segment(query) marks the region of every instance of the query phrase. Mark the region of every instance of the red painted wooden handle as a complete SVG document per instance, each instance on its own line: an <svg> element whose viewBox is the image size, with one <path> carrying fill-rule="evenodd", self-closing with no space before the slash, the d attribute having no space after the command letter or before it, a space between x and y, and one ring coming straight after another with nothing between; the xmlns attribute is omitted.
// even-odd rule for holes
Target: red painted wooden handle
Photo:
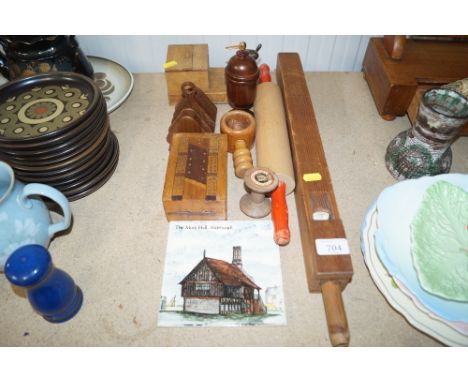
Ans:
<svg viewBox="0 0 468 382"><path fill-rule="evenodd" d="M266 64L261 64L259 68L260 72L259 83L270 82L271 82L270 67Z"/></svg>
<svg viewBox="0 0 468 382"><path fill-rule="evenodd" d="M286 200L286 186L284 182L280 181L278 186L272 193L272 217L274 225L274 239L277 244L283 246L288 244L290 240L290 232L288 222L288 210Z"/></svg>

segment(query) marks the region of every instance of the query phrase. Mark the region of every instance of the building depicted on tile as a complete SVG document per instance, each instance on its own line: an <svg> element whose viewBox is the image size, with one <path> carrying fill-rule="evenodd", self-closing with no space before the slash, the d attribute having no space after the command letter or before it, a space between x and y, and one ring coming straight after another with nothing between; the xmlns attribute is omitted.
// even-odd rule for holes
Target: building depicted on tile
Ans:
<svg viewBox="0 0 468 382"><path fill-rule="evenodd" d="M233 258L232 263L212 258L206 257L204 251L203 258L188 274L180 283L182 287L182 296L184 300L183 311L191 313L228 315L233 314L266 314L266 308L262 301L260 294L261 289L245 272L243 268L241 250L240 245L233 247Z"/></svg>

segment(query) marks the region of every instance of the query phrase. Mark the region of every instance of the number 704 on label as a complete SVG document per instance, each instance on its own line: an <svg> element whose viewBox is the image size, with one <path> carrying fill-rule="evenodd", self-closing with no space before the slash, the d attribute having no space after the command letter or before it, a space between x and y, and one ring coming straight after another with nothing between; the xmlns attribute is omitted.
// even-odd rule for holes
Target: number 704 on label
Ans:
<svg viewBox="0 0 468 382"><path fill-rule="evenodd" d="M332 238L330 239L316 239L315 242L317 254L322 256L333 255L349 255L350 253L349 247L347 239L343 238Z"/></svg>

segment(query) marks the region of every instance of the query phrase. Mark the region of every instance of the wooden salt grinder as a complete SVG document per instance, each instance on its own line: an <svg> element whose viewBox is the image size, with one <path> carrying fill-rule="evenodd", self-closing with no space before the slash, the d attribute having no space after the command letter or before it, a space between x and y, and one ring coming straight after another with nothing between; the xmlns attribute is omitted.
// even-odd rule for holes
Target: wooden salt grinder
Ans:
<svg viewBox="0 0 468 382"><path fill-rule="evenodd" d="M268 215L271 211L271 201L264 195L273 192L278 186L279 181L277 175L269 169L264 167L252 167L245 172L244 178L245 186L250 192L243 196L240 201L240 208L243 213L252 218L262 218Z"/></svg>
<svg viewBox="0 0 468 382"><path fill-rule="evenodd" d="M228 101L231 106L236 109L243 109L248 110L253 106L255 99L257 81L260 73L255 60L245 48L245 42L236 53L229 61L225 69L225 73L226 89Z"/></svg>
<svg viewBox="0 0 468 382"><path fill-rule="evenodd" d="M220 128L221 132L227 135L228 141L228 151L233 154L234 167L236 176L243 179L245 171L253 166L253 161L250 151L250 147L252 146L255 136L256 123L254 117L248 112L240 110L231 110L223 115L220 122Z"/></svg>

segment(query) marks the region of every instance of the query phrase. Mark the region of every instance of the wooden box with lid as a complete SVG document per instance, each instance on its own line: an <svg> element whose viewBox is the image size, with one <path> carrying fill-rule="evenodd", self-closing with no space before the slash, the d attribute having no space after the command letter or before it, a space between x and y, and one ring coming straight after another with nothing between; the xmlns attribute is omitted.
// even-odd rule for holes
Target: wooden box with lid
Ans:
<svg viewBox="0 0 468 382"><path fill-rule="evenodd" d="M163 203L167 220L226 220L227 213L227 137L221 134L205 133L178 133L173 135L171 149L169 156L163 193Z"/></svg>
<svg viewBox="0 0 468 382"><path fill-rule="evenodd" d="M208 44L197 44L193 45L168 45L166 62L176 61L176 65L165 69L165 73L167 84L169 94L179 94L181 91L181 85L185 82L190 81L194 83L200 88L205 91L209 88L208 65Z"/></svg>
<svg viewBox="0 0 468 382"><path fill-rule="evenodd" d="M167 86L169 103L172 104L176 103L182 98L182 92L181 87L183 83L189 81L193 83L205 93L213 103L227 103L225 80L224 82L224 68L209 68L209 56L207 44L187 44L185 45L169 45L167 50L166 63L171 63L174 65L165 68L165 74Z"/></svg>
<svg viewBox="0 0 468 382"><path fill-rule="evenodd" d="M396 117L407 113L412 124L414 122L419 106L422 94L427 90L460 80L468 77L468 41L467 36L456 36L452 35L438 36L412 36L408 38L402 35L370 38L363 63L363 72L379 113L385 120L392 120ZM466 126L459 135L468 135L468 126Z"/></svg>

